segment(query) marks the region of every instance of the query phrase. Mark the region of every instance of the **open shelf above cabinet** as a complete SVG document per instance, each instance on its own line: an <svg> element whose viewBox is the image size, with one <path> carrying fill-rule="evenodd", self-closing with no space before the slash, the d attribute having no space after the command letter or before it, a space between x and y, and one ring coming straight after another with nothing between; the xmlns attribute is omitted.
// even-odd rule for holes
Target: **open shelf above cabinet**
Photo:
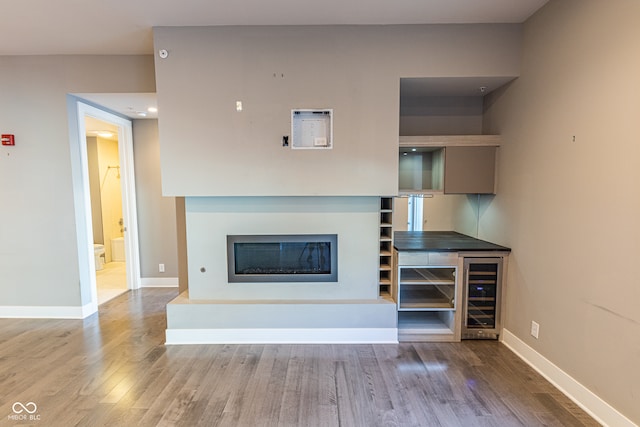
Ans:
<svg viewBox="0 0 640 427"><path fill-rule="evenodd" d="M443 136L400 136L399 147L399 194L495 194L495 181L497 150L500 144L500 135L447 135Z"/></svg>

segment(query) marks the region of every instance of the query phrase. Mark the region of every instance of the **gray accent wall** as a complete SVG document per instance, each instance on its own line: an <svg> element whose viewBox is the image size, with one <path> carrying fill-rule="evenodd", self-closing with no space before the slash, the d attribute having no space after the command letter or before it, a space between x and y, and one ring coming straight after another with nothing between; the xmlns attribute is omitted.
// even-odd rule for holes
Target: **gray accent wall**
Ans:
<svg viewBox="0 0 640 427"><path fill-rule="evenodd" d="M168 51L167 58L155 58L159 105L163 118L159 121L163 194L185 198L189 289L167 308L169 330L181 326L195 329L244 328L265 324L280 328L296 328L309 303L321 302L305 327L320 328L370 327L381 324L396 328L395 304L379 298L377 278L379 258L379 196L398 194L398 140L400 132L400 77L440 77L517 76L519 72L520 25L437 25L433 26L359 26L155 28L154 49ZM338 283L228 283L226 236L232 234L338 234ZM283 146L282 137L291 135L291 109L333 109L333 149L296 150ZM279 303L280 321L273 323L271 302ZM318 313L342 313L329 322ZM481 114L480 102L476 102L474 112ZM481 123L476 116L470 120L476 127ZM225 314L229 310L239 311L231 317ZM242 102L242 112L236 109L237 102ZM256 304L262 308L246 310Z"/></svg>
<svg viewBox="0 0 640 427"><path fill-rule="evenodd" d="M640 2L634 0L602 1L563 0L551 1L524 25L522 76L504 89L490 96L485 103L485 131L502 135L498 194L483 215L480 224L480 237L512 248L508 270L505 327L532 348L633 421L640 425L640 284L637 267L640 256L640 90L640 24ZM540 324L539 339L530 336L531 320Z"/></svg>
<svg viewBox="0 0 640 427"><path fill-rule="evenodd" d="M180 196L368 196L396 194L398 189L399 86L401 77L426 77L517 76L519 72L520 25L414 25L406 26L210 27L155 28L154 47L168 51L167 59L156 57L156 73L160 109L161 157L164 194ZM282 146L282 136L290 134L291 110L298 108L332 108L334 113L333 150L295 150ZM236 101L243 102L243 112L236 111Z"/></svg>
<svg viewBox="0 0 640 427"><path fill-rule="evenodd" d="M155 92L153 56L0 56L0 128L3 133L16 134L15 147L0 147L0 174L2 206L0 210L0 306L81 306L79 270L71 164L69 122L78 123L68 116L66 95L70 93Z"/></svg>
<svg viewBox="0 0 640 427"><path fill-rule="evenodd" d="M176 222L176 208L175 197L162 197L160 165L160 155L158 131L158 120L145 119L133 121L134 157L136 180L136 189L138 220L138 227L140 254L140 269L142 278L178 278L178 250ZM165 273L159 273L159 266L162 262L165 266Z"/></svg>

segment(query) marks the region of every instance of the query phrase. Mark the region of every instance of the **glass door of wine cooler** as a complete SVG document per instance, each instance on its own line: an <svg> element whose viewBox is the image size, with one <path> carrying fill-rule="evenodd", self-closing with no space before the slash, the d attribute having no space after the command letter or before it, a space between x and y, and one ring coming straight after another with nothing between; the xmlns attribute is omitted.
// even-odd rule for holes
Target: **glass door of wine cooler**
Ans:
<svg viewBox="0 0 640 427"><path fill-rule="evenodd" d="M495 258L465 258L464 265L464 292L465 296L463 317L464 315L464 322L462 334L462 339L498 339L500 327L500 304L502 273L502 258Z"/></svg>

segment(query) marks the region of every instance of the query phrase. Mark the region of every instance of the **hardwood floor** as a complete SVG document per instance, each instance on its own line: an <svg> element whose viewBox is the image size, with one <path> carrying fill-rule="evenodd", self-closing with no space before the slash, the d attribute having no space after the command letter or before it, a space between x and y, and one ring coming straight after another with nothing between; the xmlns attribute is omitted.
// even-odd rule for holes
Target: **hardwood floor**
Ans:
<svg viewBox="0 0 640 427"><path fill-rule="evenodd" d="M29 424L39 426L343 426L594 426L598 424L502 345L493 341L465 341L461 343L406 343L395 345L212 345L164 346L165 304L178 293L174 289L156 288L129 292L101 305L99 314L84 320L46 320L0 319L0 425ZM17 401L31 411L38 406L32 415L16 404Z"/></svg>

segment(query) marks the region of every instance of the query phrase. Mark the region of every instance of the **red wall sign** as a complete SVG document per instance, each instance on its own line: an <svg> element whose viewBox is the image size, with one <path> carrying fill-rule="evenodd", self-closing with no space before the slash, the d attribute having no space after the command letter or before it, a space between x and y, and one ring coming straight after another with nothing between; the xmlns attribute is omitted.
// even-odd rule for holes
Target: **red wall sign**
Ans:
<svg viewBox="0 0 640 427"><path fill-rule="evenodd" d="M15 144L15 138L13 134L2 134L1 137L2 145L5 146L14 146Z"/></svg>

